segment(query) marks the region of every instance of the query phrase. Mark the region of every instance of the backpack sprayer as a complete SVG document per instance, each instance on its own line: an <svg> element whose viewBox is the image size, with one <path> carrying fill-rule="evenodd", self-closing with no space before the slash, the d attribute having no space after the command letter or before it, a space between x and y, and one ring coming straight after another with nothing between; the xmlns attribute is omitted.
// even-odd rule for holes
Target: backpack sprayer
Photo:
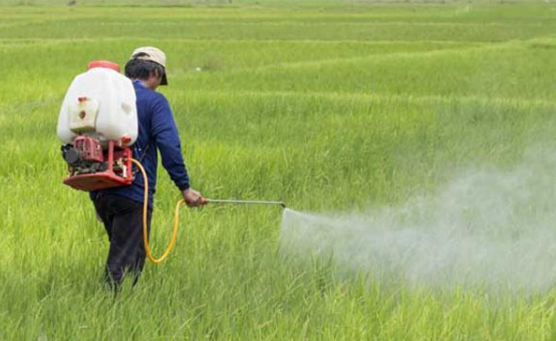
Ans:
<svg viewBox="0 0 556 341"><path fill-rule="evenodd" d="M131 147L138 136L138 127L135 91L130 80L121 74L119 65L108 61L94 61L88 64L88 71L77 76L73 81L64 99L58 120L57 135L64 144L61 149L63 157L69 167L69 176L64 179L63 183L77 190L92 191L115 187L131 185L134 181L133 164L142 172L144 183L143 226L143 240L147 258L157 265L168 257L175 244L179 222L179 210L185 202L183 198L178 202L175 209L172 234L168 245L161 257L157 258L153 256L148 243L147 223L148 183L146 172L140 162L134 159ZM202 205L214 204L278 205L286 208L285 203L276 201L258 201L209 199L203 198Z"/></svg>

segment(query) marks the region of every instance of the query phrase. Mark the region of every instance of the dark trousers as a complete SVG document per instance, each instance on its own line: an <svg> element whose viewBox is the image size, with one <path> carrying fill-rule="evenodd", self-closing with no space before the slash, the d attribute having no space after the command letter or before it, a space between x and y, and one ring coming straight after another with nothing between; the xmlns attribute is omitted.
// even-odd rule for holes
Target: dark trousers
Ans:
<svg viewBox="0 0 556 341"><path fill-rule="evenodd" d="M146 255L143 240L143 204L124 197L99 193L97 197L94 201L95 208L105 227L110 244L109 252L105 270L105 278L108 283L115 288L118 288L127 274L133 275L133 284L135 285L144 266ZM148 210L148 230L150 233L150 226L152 214L152 210Z"/></svg>

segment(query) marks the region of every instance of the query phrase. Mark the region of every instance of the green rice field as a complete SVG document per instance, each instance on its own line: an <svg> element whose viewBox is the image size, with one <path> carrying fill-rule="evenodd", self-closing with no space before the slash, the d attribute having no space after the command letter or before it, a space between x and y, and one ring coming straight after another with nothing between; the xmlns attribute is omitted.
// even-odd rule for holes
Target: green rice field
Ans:
<svg viewBox="0 0 556 341"><path fill-rule="evenodd" d="M161 48L168 55L168 86L159 89L170 100L179 129L193 186L209 198L284 200L294 210L313 212L362 212L374 208L402 204L417 193L434 193L462 169L471 167L512 168L533 145L547 150L556 144L556 3L549 1L397 1L226 1L210 3L177 1L80 1L69 7L66 1L0 0L0 340L556 340L556 291L495 295L484 290L445 290L409 286L400 281L369 280L365 274L338 272L330 262L287 257L280 249L281 209L277 207L209 206L199 209L183 209L177 245L169 260L159 265L147 264L138 286L125 285L117 299L103 286L102 276L108 250L107 237L86 194L62 185L67 167L61 156L55 127L62 100L74 76L85 71L90 60L105 59L124 65L135 47L149 45ZM173 207L181 195L161 168L159 179L151 240L156 255L161 253L170 235Z"/></svg>

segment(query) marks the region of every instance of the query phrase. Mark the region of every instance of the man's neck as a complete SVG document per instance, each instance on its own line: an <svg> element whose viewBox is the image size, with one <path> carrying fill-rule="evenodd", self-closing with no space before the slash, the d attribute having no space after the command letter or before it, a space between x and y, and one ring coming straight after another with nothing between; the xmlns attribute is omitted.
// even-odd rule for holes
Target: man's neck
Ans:
<svg viewBox="0 0 556 341"><path fill-rule="evenodd" d="M138 82L140 84L145 88L150 89L154 91L156 89L154 89L147 84L148 83L143 80L139 79L135 79L131 80L134 82Z"/></svg>

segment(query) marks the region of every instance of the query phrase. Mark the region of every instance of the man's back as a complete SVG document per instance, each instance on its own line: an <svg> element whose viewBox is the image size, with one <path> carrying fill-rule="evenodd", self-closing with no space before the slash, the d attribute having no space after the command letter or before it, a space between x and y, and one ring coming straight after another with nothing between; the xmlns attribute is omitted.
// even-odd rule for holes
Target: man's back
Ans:
<svg viewBox="0 0 556 341"><path fill-rule="evenodd" d="M133 157L141 162L147 173L149 185L149 208L153 206L153 196L156 189L157 167L158 162L157 149L160 150L163 164L177 187L182 191L189 188L189 177L183 161L179 136L168 101L163 95L144 86L141 82L136 80L133 84L136 92L139 129L138 137L133 147ZM136 174L133 185L107 189L99 192L122 196L138 202L143 202L144 186L142 177ZM97 192L92 192L92 197L96 198Z"/></svg>

